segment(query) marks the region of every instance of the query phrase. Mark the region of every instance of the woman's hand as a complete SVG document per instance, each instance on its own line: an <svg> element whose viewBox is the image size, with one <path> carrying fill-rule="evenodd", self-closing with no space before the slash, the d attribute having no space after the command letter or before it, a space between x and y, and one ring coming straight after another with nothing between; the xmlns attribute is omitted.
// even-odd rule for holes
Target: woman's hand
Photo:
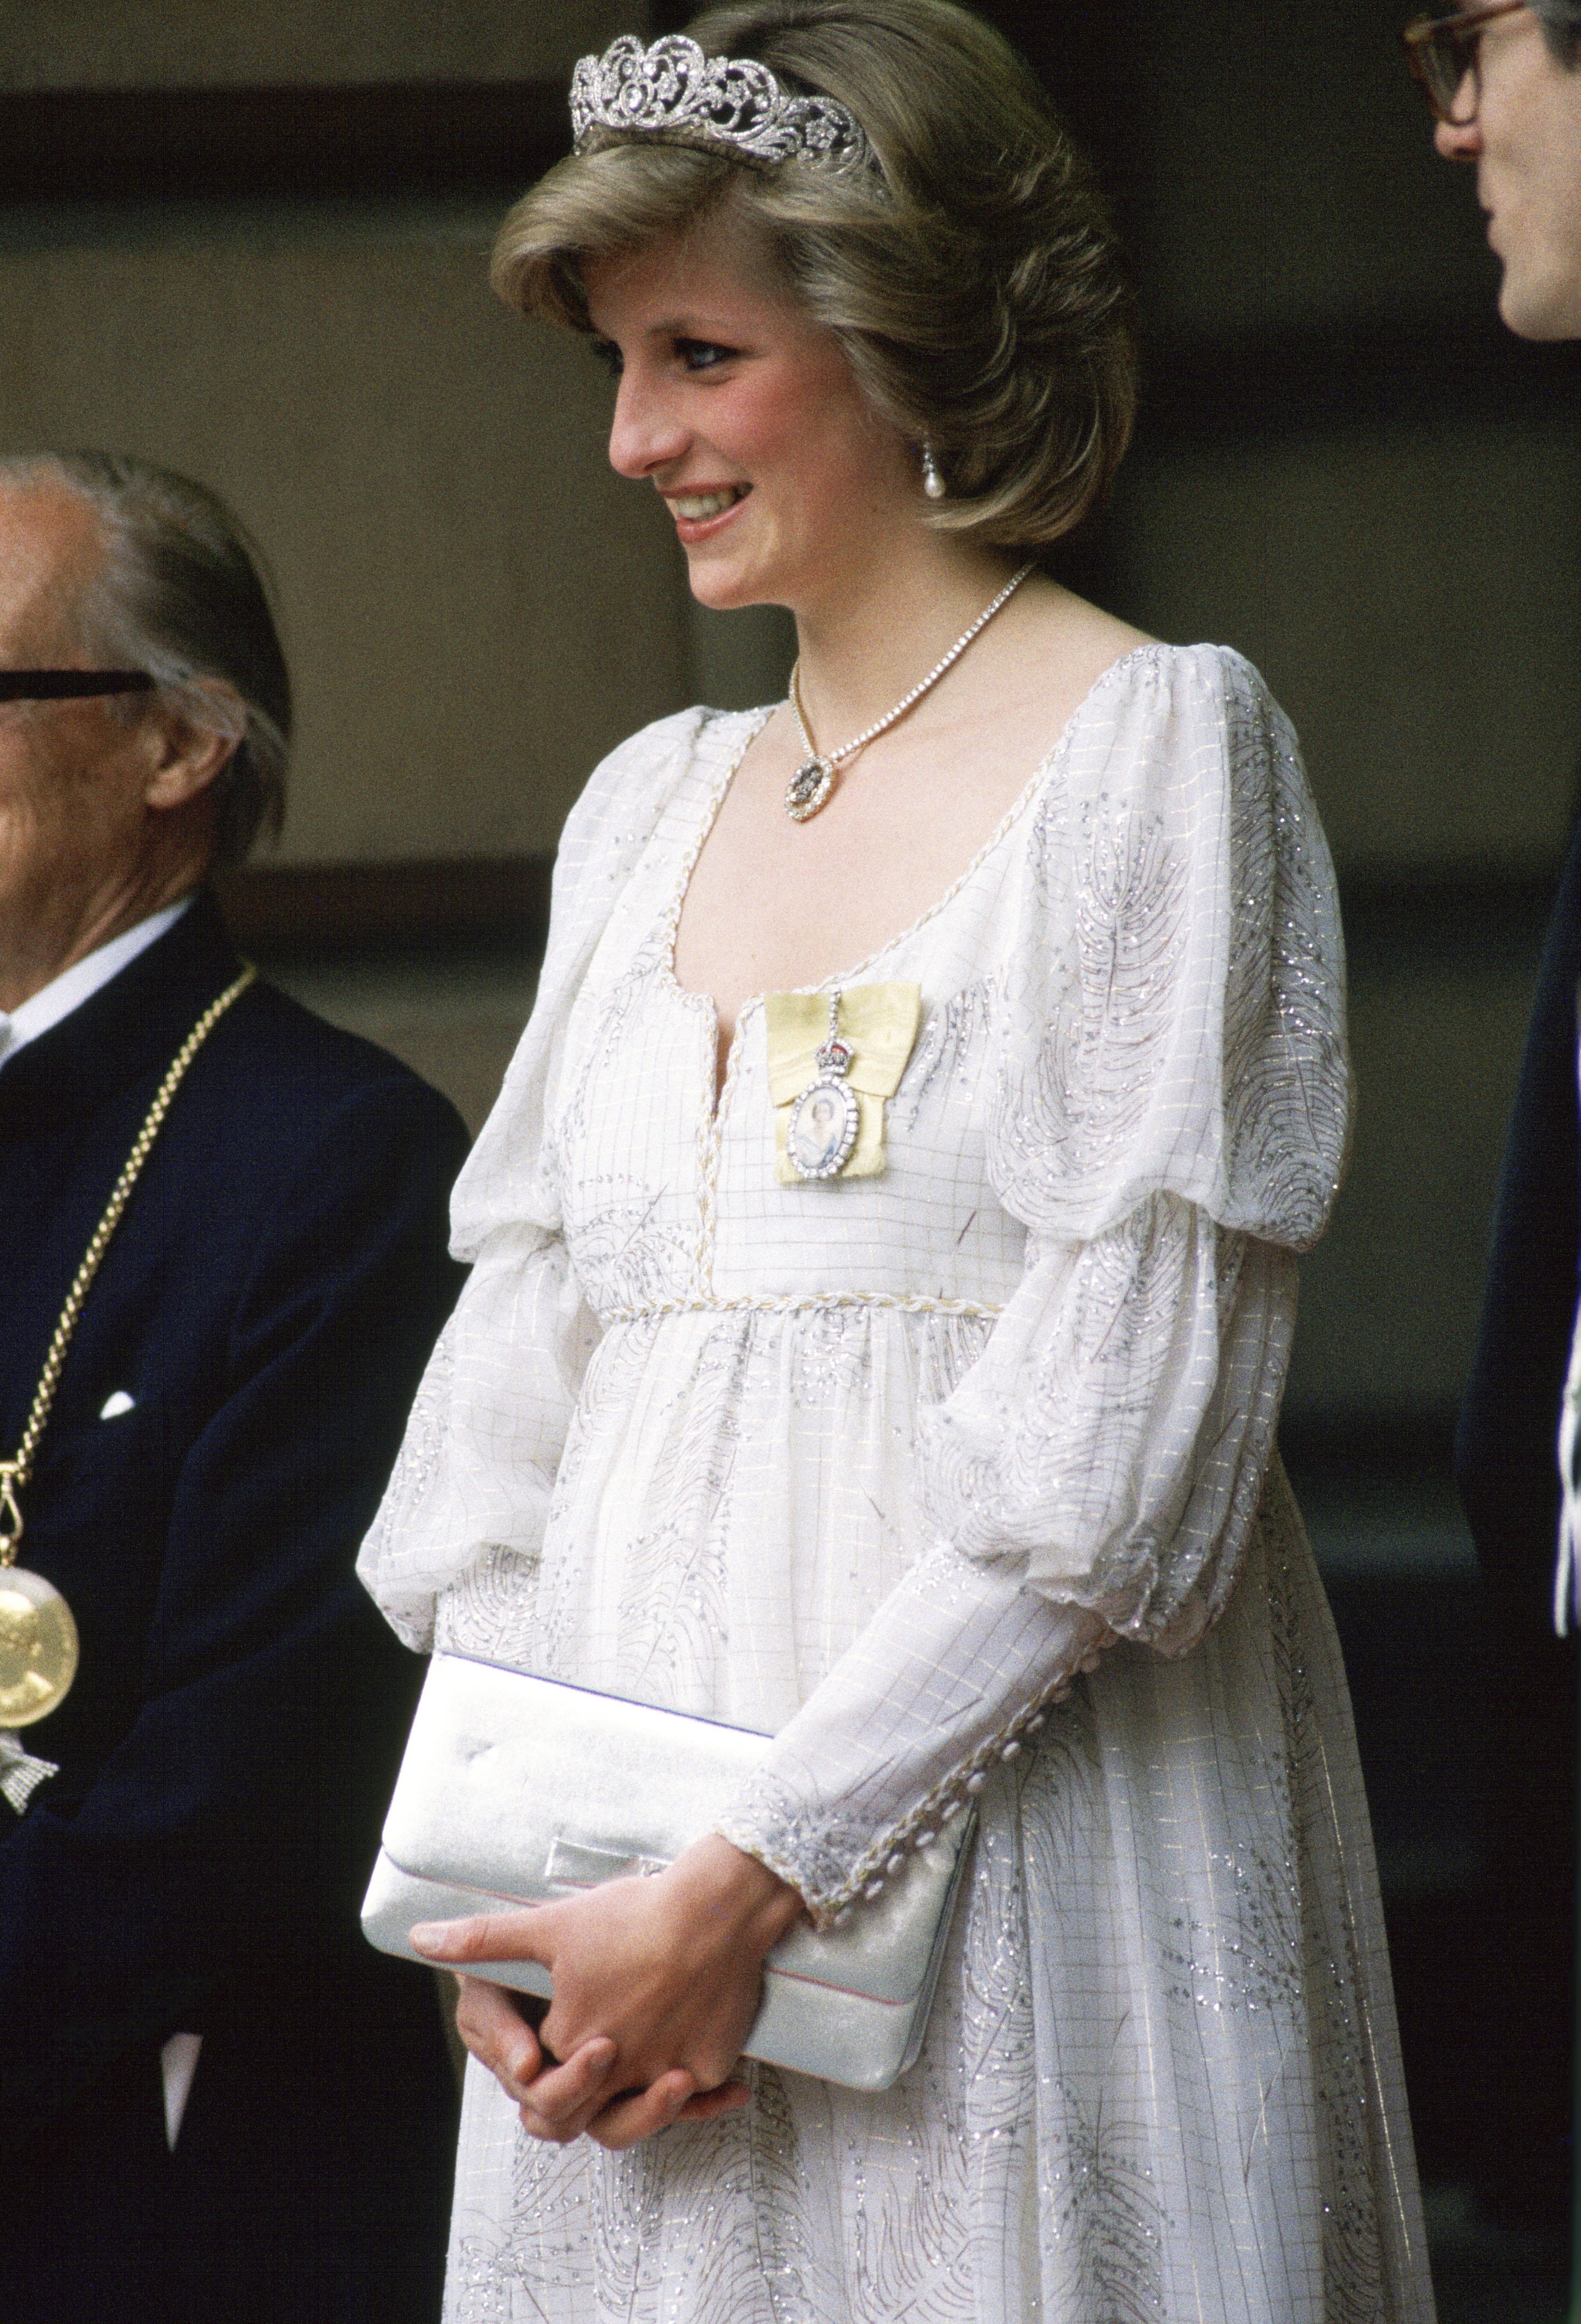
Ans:
<svg viewBox="0 0 1581 2324"><path fill-rule="evenodd" d="M679 2070L662 2077L647 2091L626 2094L611 2103L601 2084L614 2056L614 2044L601 2038L583 2045L566 2064L551 2114L540 2111L540 2076L557 2064L520 2008L521 1996L458 1972L458 2029L467 2050L491 2070L517 2106L524 2126L533 2136L566 2144L585 2132L613 2150L632 2144L678 2120L701 2120L746 2104L749 2094L744 2084L729 2080L713 2090L698 2092L691 2075Z"/></svg>
<svg viewBox="0 0 1581 2324"><path fill-rule="evenodd" d="M614 1882L540 1907L413 1929L412 1943L429 1958L463 1970L467 1962L531 1959L550 1969L555 1995L538 2037L507 1992L464 1975L457 2023L463 2040L520 2107L524 2126L534 2135L566 2143L587 2131L606 2146L624 2147L682 2117L699 2119L745 2102L744 2089L729 2079L760 2003L763 1960L797 1918L801 1904L795 1891L720 1836L707 1834L658 1876Z"/></svg>

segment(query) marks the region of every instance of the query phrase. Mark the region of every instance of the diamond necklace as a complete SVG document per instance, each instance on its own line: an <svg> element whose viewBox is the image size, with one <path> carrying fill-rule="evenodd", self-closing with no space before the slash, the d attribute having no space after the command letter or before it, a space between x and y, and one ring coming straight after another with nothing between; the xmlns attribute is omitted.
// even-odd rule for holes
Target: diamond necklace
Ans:
<svg viewBox="0 0 1581 2324"><path fill-rule="evenodd" d="M808 757L789 781L785 795L785 811L791 820L804 822L818 813L830 797L839 766L893 724L941 678L1035 568L1035 559L1023 566L979 614L935 666L891 711L842 747L820 754L809 731L800 699L799 681L800 661L793 666L790 684L790 699Z"/></svg>

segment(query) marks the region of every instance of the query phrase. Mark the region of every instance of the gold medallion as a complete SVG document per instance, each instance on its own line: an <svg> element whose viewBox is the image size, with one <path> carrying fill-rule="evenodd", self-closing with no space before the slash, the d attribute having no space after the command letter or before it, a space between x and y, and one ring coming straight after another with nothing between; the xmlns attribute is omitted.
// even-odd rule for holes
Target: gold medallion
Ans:
<svg viewBox="0 0 1581 2324"><path fill-rule="evenodd" d="M49 1581L27 1570L13 1567L0 1570L0 1729L21 1728L48 1716L65 1699L76 1675L79 1653L77 1626L65 1598Z"/></svg>
<svg viewBox="0 0 1581 2324"><path fill-rule="evenodd" d="M53 1404L69 1346L90 1286L180 1083L213 1028L254 981L257 972L249 965L203 1012L167 1069L71 1285L51 1340L20 1444L14 1457L0 1460L0 1733L43 1720L62 1702L73 1683L79 1660L79 1637L69 1606L53 1583L14 1563L25 1526L19 1497L32 1480L38 1446ZM18 1746L3 1756L11 1771L2 1795L21 1813L37 1780L59 1769L23 1756L27 1781L15 1789Z"/></svg>

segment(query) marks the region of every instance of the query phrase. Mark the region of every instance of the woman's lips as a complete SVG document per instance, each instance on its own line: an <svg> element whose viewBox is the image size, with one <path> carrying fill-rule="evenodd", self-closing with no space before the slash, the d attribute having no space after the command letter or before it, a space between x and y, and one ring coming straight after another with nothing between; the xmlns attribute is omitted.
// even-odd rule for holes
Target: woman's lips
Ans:
<svg viewBox="0 0 1581 2324"><path fill-rule="evenodd" d="M752 490L751 485L732 485L664 494L681 541L690 543L710 538L731 521Z"/></svg>

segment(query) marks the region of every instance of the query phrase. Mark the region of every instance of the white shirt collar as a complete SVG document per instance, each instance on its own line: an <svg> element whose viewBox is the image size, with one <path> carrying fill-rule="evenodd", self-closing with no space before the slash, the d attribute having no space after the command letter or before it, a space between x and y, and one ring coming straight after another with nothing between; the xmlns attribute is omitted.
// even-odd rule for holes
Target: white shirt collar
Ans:
<svg viewBox="0 0 1581 2324"><path fill-rule="evenodd" d="M70 966L9 1014L0 1011L0 1066L6 1063L16 1051L67 1018L175 925L194 899L190 893L122 933Z"/></svg>

